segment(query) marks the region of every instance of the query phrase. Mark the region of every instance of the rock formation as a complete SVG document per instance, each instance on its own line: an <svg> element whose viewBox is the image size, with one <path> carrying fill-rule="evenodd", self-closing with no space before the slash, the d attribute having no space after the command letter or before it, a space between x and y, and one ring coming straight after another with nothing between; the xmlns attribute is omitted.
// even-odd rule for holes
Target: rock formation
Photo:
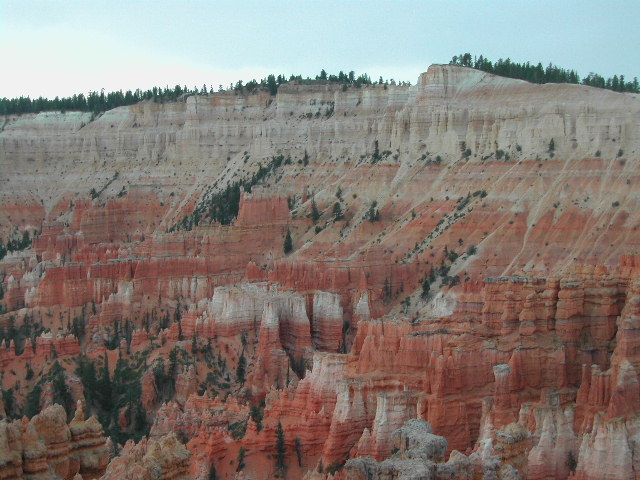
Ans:
<svg viewBox="0 0 640 480"><path fill-rule="evenodd" d="M0 259L0 364L3 395L0 414L15 418L34 406L48 406L33 419L0 422L0 478L99 475L120 444L126 444L105 470L104 478L246 478L260 478L287 470L289 478L398 478L421 475L427 478L633 478L638 468L640 377L640 295L639 206L640 98L579 85L536 85L457 66L433 65L412 85L280 85L277 94L230 92L188 96L163 104L147 101L95 115L75 111L3 116L0 137L0 239L27 233L33 246ZM70 425L57 401L84 400ZM221 197L234 218L220 222ZM104 424L84 419L84 411L99 414ZM292 236L293 252L283 252L287 231ZM64 375L52 379L51 366L57 361Z"/></svg>
<svg viewBox="0 0 640 480"><path fill-rule="evenodd" d="M71 422L67 424L65 411L61 406L56 405L45 408L40 414L33 417L30 421L26 418L9 423L5 420L0 422L0 478L55 478L72 479L77 473L94 475L103 472L109 461L109 455L102 427L94 416L85 421L82 406L78 405L75 416Z"/></svg>
<svg viewBox="0 0 640 480"><path fill-rule="evenodd" d="M442 479L463 479L472 478L478 474L484 474L484 478L493 473L493 478L498 478L496 470L501 465L497 462L482 464L477 458L471 459L456 451L452 452L449 460L445 463L444 459L447 448L447 442L445 438L433 434L430 424L423 420L412 419L406 422L404 426L392 433L397 452L387 459L381 462L377 462L369 457L352 459L347 462L343 478L349 480L394 478L406 480L420 478L437 480ZM499 478L509 478L506 474Z"/></svg>
<svg viewBox="0 0 640 480"><path fill-rule="evenodd" d="M188 468L189 451L180 443L174 435L170 434L159 439L153 440L144 440L138 444L127 442L120 455L111 462L101 480L130 479L130 480L151 478L165 480L171 479L184 480L189 479Z"/></svg>

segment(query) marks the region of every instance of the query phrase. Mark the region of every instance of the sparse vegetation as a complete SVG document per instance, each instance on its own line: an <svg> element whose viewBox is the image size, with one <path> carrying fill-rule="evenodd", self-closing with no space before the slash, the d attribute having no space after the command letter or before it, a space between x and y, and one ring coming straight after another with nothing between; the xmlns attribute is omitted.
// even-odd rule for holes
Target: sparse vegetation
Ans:
<svg viewBox="0 0 640 480"><path fill-rule="evenodd" d="M196 208L192 214L185 216L179 224L172 227L169 231L176 229L189 230L198 225L205 220L211 222L218 222L223 225L229 225L238 215L240 201L241 191L251 192L252 188L260 183L283 164L285 160L283 154L272 158L270 162L265 166L258 162L258 169L252 174L250 178L240 180L230 183L223 189L216 193L205 195L204 199ZM244 158L248 158L246 151Z"/></svg>
<svg viewBox="0 0 640 480"><path fill-rule="evenodd" d="M28 230L24 230L21 235L19 231L16 227L9 235L6 247L0 238L0 261L10 252L22 251L27 249L31 247L32 243L32 239L29 234Z"/></svg>

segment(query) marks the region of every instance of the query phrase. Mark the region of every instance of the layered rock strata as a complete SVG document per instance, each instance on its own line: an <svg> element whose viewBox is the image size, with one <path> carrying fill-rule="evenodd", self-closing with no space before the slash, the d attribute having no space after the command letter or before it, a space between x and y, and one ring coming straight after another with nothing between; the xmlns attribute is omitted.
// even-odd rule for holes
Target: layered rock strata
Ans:
<svg viewBox="0 0 640 480"><path fill-rule="evenodd" d="M79 353L116 365L118 358L146 358L140 402L153 426L150 440L128 445L108 469L106 478L209 476L214 469L223 478L274 474L278 425L282 425L288 475L322 477L321 464L340 475L411 475L417 467L426 475L544 478L635 478L638 436L640 280L639 204L640 100L635 96L575 85L535 85L455 66L432 66L414 86L282 85L277 93L193 95L168 104L144 102L97 116L74 112L5 117L0 135L0 238L24 234L34 237L32 249L9 253L0 263L0 323L5 332L38 330L43 335L5 340L0 349L3 391L17 395L3 410L15 415L43 372L58 358L76 399L84 394L70 374ZM2 470L8 476L50 474L66 477L105 466L99 426L78 416L65 431L66 420L48 408L29 423L0 423ZM446 437L445 458L414 459L407 448L394 454L394 430L415 419L428 420L435 436ZM237 216L229 226L210 221L217 194L241 179L248 185L266 167L269 171L250 191L238 192ZM184 353L174 371L175 390L169 397L150 366L177 350ZM186 449L169 434L179 430L189 439ZM285 254L283 247L287 231L292 236L293 252ZM242 448L247 449L244 470L235 464ZM54 398L46 383L44 405ZM27 363L36 377L27 379Z"/></svg>
<svg viewBox="0 0 640 480"><path fill-rule="evenodd" d="M109 462L109 455L102 427L94 416L85 421L81 404L76 411L76 414L71 423L67 424L65 411L60 405L54 405L45 409L29 421L26 417L21 421L17 420L10 423L4 420L0 422L0 478L12 479L25 478L34 479L55 478L72 479L77 473L95 475L103 472Z"/></svg>

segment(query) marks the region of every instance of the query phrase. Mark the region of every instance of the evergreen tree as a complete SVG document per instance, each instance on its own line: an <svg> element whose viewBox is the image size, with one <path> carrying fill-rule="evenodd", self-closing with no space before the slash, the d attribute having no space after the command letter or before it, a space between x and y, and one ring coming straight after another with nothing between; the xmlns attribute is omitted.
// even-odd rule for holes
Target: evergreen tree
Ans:
<svg viewBox="0 0 640 480"><path fill-rule="evenodd" d="M100 379L97 385L98 389L98 394L102 408L106 411L111 411L113 407L113 391L109 368L108 357L105 352Z"/></svg>
<svg viewBox="0 0 640 480"><path fill-rule="evenodd" d="M285 254L288 254L293 251L293 244L292 239L289 228L285 237L283 248Z"/></svg>
<svg viewBox="0 0 640 480"><path fill-rule="evenodd" d="M170 396L172 396L175 392L176 377L177 373L178 361L178 347L172 349L169 355L168 377L170 388Z"/></svg>
<svg viewBox="0 0 640 480"><path fill-rule="evenodd" d="M241 447L238 454L237 464L236 472L240 472L245 466L244 460L245 458L246 453L246 449L243 447Z"/></svg>
<svg viewBox="0 0 640 480"><path fill-rule="evenodd" d="M302 443L300 438L296 436L295 441L295 449L299 467L303 467L302 460Z"/></svg>
<svg viewBox="0 0 640 480"><path fill-rule="evenodd" d="M258 406L254 405L252 405L250 411L250 415L257 427L258 431L262 431L262 423L263 415L264 415L262 411Z"/></svg>
<svg viewBox="0 0 640 480"><path fill-rule="evenodd" d="M428 280L429 279L426 279L422 281L422 289L421 296L424 300L425 299L428 297L430 289L430 284Z"/></svg>
<svg viewBox="0 0 640 480"><path fill-rule="evenodd" d="M208 480L218 480L217 472L215 466L216 465L212 465L209 472Z"/></svg>
<svg viewBox="0 0 640 480"><path fill-rule="evenodd" d="M236 371L236 378L238 382L243 383L245 382L246 364L246 360L244 356L244 352L243 352L240 357L238 363L238 365Z"/></svg>
<svg viewBox="0 0 640 480"><path fill-rule="evenodd" d="M370 222L372 223L378 221L380 221L380 216L379 212L376 207L377 207L377 201L373 201L367 213L367 217Z"/></svg>
<svg viewBox="0 0 640 480"><path fill-rule="evenodd" d="M272 74L267 77L267 82L266 80L268 90L271 95L275 95L277 94L277 90L278 84L274 75Z"/></svg>
<svg viewBox="0 0 640 480"><path fill-rule="evenodd" d="M314 224L318 221L320 217L320 213L315 202L315 200L312 200L311 213L311 217Z"/></svg>
<svg viewBox="0 0 640 480"><path fill-rule="evenodd" d="M73 399L65 380L64 368L62 367L57 360L53 365L51 371L53 387L54 387L54 402L63 406L68 415L70 415L73 409Z"/></svg>
<svg viewBox="0 0 640 480"><path fill-rule="evenodd" d="M40 404L42 388L39 384L36 384L26 397L25 406L25 415L31 418L40 412Z"/></svg>
<svg viewBox="0 0 640 480"><path fill-rule="evenodd" d="M2 390L2 398L4 406L4 409L8 418L20 418L20 409L16 399L12 388L6 390Z"/></svg>
<svg viewBox="0 0 640 480"><path fill-rule="evenodd" d="M283 429L280 421L279 420L276 430L276 469L283 477L286 470L285 457L286 459L286 450L285 437Z"/></svg>
<svg viewBox="0 0 640 480"><path fill-rule="evenodd" d="M392 295L392 288L390 282L388 278L385 278L384 282L383 291L383 297L384 301L388 301L391 299Z"/></svg>
<svg viewBox="0 0 640 480"><path fill-rule="evenodd" d="M341 206L339 202L335 202L334 206L333 207L333 216L336 221L342 220L344 217Z"/></svg>
<svg viewBox="0 0 640 480"><path fill-rule="evenodd" d="M142 404L139 400L135 407L134 426L135 431L139 432L143 432L146 426L146 415Z"/></svg>
<svg viewBox="0 0 640 480"><path fill-rule="evenodd" d="M473 62L469 53L453 56L450 64L469 67L507 77L520 79L535 83L571 83L576 84L580 83L590 86L609 89L620 92L630 91L631 92L640 93L637 83L624 81L624 75L616 75L606 80L600 75L591 73L581 81L578 73L574 70L569 70L550 64L544 69L541 63L535 65L529 62L523 63L514 62L509 59L499 59L495 62L490 61L481 55Z"/></svg>
<svg viewBox="0 0 640 480"><path fill-rule="evenodd" d="M79 377L82 383L86 402L89 407L96 398L95 396L98 389L98 380L94 362L89 358L84 355L82 355L76 359L78 365L75 370L75 372Z"/></svg>

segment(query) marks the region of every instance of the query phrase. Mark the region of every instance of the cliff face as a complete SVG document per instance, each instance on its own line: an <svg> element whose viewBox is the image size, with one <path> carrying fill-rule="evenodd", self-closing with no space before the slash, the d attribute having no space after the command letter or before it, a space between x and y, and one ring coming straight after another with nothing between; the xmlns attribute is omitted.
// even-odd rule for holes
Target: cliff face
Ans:
<svg viewBox="0 0 640 480"><path fill-rule="evenodd" d="M114 365L124 358L141 373L140 399L130 397L104 418L131 433L134 424L153 421L152 440L127 445L106 472L105 479L130 475L160 478L206 478L214 470L220 479L282 473L277 444L280 423L284 437L284 466L293 476L359 478L369 472L429 471L438 478L473 478L483 471L502 478L636 478L640 390L640 300L639 97L574 85L535 85L460 67L435 65L412 86L282 85L276 96L223 93L162 104L146 102L100 114L48 113L4 118L0 139L0 237L33 236L32 247L0 260L3 389L17 395L1 412L16 416L47 366L59 358L74 398L90 397L72 372L79 354ZM20 427L7 423L1 457L8 472L56 470L61 477L77 473L76 463L105 467L91 443L94 435L78 433L79 459L71 462L63 425L43 441L35 420ZM446 438L445 458L415 457L392 433L413 419L427 420L434 434ZM239 195L238 216L229 226L209 221L219 207L214 196L240 180L248 182L262 180ZM27 458L20 453L25 435L35 446ZM293 238L293 253L282 251L287 230Z"/></svg>

